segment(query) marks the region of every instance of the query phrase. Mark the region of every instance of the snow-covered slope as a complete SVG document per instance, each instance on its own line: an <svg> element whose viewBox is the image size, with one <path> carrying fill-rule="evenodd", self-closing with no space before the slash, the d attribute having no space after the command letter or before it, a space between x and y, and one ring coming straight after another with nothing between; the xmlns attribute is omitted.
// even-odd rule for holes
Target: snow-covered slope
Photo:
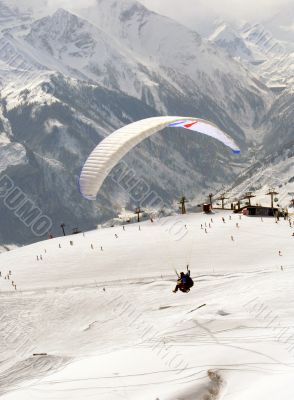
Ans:
<svg viewBox="0 0 294 400"><path fill-rule="evenodd" d="M294 148L292 144L289 148L275 152L271 155L255 163L247 170L242 173L232 187L228 188L231 198L242 199L247 192L253 192L257 196L253 199L252 204L270 205L270 197L266 194L273 189L279 194L275 198L275 205L283 208L287 208L291 211L294 211L292 200L294 197ZM243 205L245 205L245 201L243 201Z"/></svg>
<svg viewBox="0 0 294 400"><path fill-rule="evenodd" d="M201 214L167 218L133 225L90 232L74 236L49 240L0 255L1 323L1 395L4 400L49 399L68 399L95 398L109 400L127 399L134 400L222 399L285 400L293 397L293 330L292 312L294 300L292 284L293 276L293 236L288 221L281 221L277 224L271 219L251 218L219 213L207 217ZM172 293L176 278L173 269L184 270L187 263L190 267L195 284L189 294ZM47 353L47 356L33 356L34 353ZM200 227L206 224L208 234Z"/></svg>

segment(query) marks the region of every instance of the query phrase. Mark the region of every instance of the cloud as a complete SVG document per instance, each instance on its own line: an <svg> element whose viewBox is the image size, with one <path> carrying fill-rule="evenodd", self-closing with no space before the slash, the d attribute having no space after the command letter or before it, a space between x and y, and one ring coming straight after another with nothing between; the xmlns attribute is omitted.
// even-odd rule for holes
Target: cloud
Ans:
<svg viewBox="0 0 294 400"><path fill-rule="evenodd" d="M56 8L60 7L67 8L77 8L75 9L82 8L86 8L97 5L95 0L47 0L48 6L51 8Z"/></svg>
<svg viewBox="0 0 294 400"><path fill-rule="evenodd" d="M202 0L137 0L147 7L159 13L181 21L189 25L193 25L193 21L210 20L217 17L233 19L236 18L246 20L260 20L268 18L281 10L284 6L292 3L294 9L294 0ZM31 8L36 10L41 8L53 10L62 7L68 9L72 9L87 8L96 5L96 0L5 0L9 3L19 6L25 5L26 7L30 6ZM120 2L125 0L116 0Z"/></svg>
<svg viewBox="0 0 294 400"><path fill-rule="evenodd" d="M204 36L212 32L214 20L225 20L239 24L244 21L255 22L263 22L273 18L274 22L270 27L272 31L277 24L279 28L275 28L283 39L281 32L293 33L293 20L294 0L191 0L136 0L144 4L147 8L176 20L197 31ZM9 4L13 4L18 7L23 8L31 8L37 17L53 12L58 8L64 8L73 12L88 8L97 5L97 0L4 0ZM283 18L274 19L275 14L284 14ZM115 0L119 2L127 1L129 0Z"/></svg>
<svg viewBox="0 0 294 400"><path fill-rule="evenodd" d="M38 13L40 10L44 12L53 11L59 8L71 9L88 8L92 6L96 5L96 0L25 0L27 1L19 0L8 0L9 3L17 7L22 8L30 8Z"/></svg>
<svg viewBox="0 0 294 400"><path fill-rule="evenodd" d="M144 5L153 10L162 14L166 15L190 26L198 24L203 24L207 21L212 21L213 19L220 18L227 19L232 21L237 20L247 20L260 22L271 17L276 13L282 10L284 6L288 5L292 2L294 8L294 0L236 0L159 0L140 0Z"/></svg>

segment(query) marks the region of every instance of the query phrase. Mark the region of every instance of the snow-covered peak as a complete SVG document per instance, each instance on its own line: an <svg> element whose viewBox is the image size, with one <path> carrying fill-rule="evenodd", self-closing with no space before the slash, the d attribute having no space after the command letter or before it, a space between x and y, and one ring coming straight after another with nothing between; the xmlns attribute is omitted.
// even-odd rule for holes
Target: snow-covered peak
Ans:
<svg viewBox="0 0 294 400"><path fill-rule="evenodd" d="M242 60L251 61L253 60L253 54L247 46L241 35L231 26L228 24L223 22L218 26L209 38L209 40L213 42L224 49L231 56Z"/></svg>
<svg viewBox="0 0 294 400"><path fill-rule="evenodd" d="M226 42L230 42L240 38L236 31L235 31L227 24L225 23L221 23L223 24L219 25L210 37L209 39L212 41L217 41L221 40Z"/></svg>
<svg viewBox="0 0 294 400"><path fill-rule="evenodd" d="M294 58L293 43L281 41L275 38L270 31L260 24L249 25L248 23L243 26L241 33L247 45L252 50L253 54L257 54L259 59L263 61L258 71L261 76L263 76L269 86L274 87L293 86L294 67L293 60Z"/></svg>
<svg viewBox="0 0 294 400"><path fill-rule="evenodd" d="M240 24L240 26L222 22L216 28L209 38L214 43L219 47L223 48L229 55L239 60L247 66L250 70L261 78L267 86L273 88L273 90L282 90L286 87L291 87L293 84L294 69L293 58L294 58L293 45L291 42L283 42L274 37L270 31L261 24L252 24L247 22Z"/></svg>
<svg viewBox="0 0 294 400"><path fill-rule="evenodd" d="M284 49L280 42L274 38L270 32L265 29L263 25L257 24L251 25L247 23L243 26L242 33L244 38L251 43L258 47L259 51L267 53L283 53Z"/></svg>
<svg viewBox="0 0 294 400"><path fill-rule="evenodd" d="M139 2L135 0L96 0L95 6L81 10L76 10L76 12L84 16L95 25L102 29L110 34L119 35L123 33L121 30L121 25L128 24L128 28L140 26L144 26L144 21L151 15L156 15ZM126 37L125 33L122 37Z"/></svg>
<svg viewBox="0 0 294 400"><path fill-rule="evenodd" d="M107 8L112 10L115 13L120 15L124 13L125 18L126 17L132 17L134 14L139 13L146 12L151 13L144 5L139 2L135 0L96 0L96 3L98 7L102 7L105 9Z"/></svg>
<svg viewBox="0 0 294 400"><path fill-rule="evenodd" d="M28 34L24 36L25 41L29 43L31 47L38 50L39 54L42 54L41 58L48 68L76 76L84 73L83 69L91 62L91 57L100 54L100 60L104 61L108 53L115 53L112 49L112 45L104 33L85 20L63 9L58 9L55 13L34 22Z"/></svg>
<svg viewBox="0 0 294 400"><path fill-rule="evenodd" d="M76 38L80 32L80 30L86 23L75 15L63 9L58 9L52 16L48 16L36 21L32 24L31 31L28 38L38 40L42 35L42 40L46 40L53 39L61 41L70 41L75 34Z"/></svg>
<svg viewBox="0 0 294 400"><path fill-rule="evenodd" d="M172 56L177 50L182 52L184 57L190 55L192 51L196 52L201 43L201 38L197 33L170 19L162 16L151 11L144 7L141 3L131 0L123 0L119 1L113 0L97 0L97 6L83 12L83 15L94 24L98 26L110 35L115 37L125 44L129 48L139 53L141 57L147 58L148 60L152 57L161 55L161 61L165 60L169 65L172 60ZM189 48L192 43L193 49ZM179 57L177 61L181 61Z"/></svg>
<svg viewBox="0 0 294 400"><path fill-rule="evenodd" d="M148 82L149 78L140 74L138 71L140 67L135 55L128 49L97 26L86 20L63 9L59 9L53 15L45 17L33 23L30 32L24 37L25 41L29 43L32 48L37 49L48 69L53 69L73 77L93 81L102 85L123 91L136 96L141 96L141 90L142 82ZM140 79L141 83L137 80Z"/></svg>
<svg viewBox="0 0 294 400"><path fill-rule="evenodd" d="M52 19L55 20L59 21L63 23L66 22L68 26L68 24L76 23L77 19L78 20L77 16L68 11L63 8L60 8L56 10L52 16Z"/></svg>

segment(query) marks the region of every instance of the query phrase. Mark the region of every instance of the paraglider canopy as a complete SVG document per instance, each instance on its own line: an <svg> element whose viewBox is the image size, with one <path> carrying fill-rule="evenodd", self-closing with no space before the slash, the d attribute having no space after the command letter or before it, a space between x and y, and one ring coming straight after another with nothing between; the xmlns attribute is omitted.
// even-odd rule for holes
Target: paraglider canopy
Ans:
<svg viewBox="0 0 294 400"><path fill-rule="evenodd" d="M92 152L83 167L79 181L79 188L82 195L89 200L95 200L97 194L103 182L114 166L135 146L148 137L167 127L183 128L194 132L203 134L214 138L231 148L234 153L240 153L240 150L232 138L212 123L208 121L196 118L166 116L164 117L154 117L141 120L125 126L117 130L104 139Z"/></svg>

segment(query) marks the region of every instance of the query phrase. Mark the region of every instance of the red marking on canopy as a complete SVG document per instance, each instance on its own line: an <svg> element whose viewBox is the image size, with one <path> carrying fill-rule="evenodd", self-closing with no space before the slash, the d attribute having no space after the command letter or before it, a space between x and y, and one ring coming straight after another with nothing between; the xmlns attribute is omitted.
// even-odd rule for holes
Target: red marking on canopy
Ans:
<svg viewBox="0 0 294 400"><path fill-rule="evenodd" d="M198 123L198 121L193 121L195 122L189 123L184 125L185 128L190 128Z"/></svg>

